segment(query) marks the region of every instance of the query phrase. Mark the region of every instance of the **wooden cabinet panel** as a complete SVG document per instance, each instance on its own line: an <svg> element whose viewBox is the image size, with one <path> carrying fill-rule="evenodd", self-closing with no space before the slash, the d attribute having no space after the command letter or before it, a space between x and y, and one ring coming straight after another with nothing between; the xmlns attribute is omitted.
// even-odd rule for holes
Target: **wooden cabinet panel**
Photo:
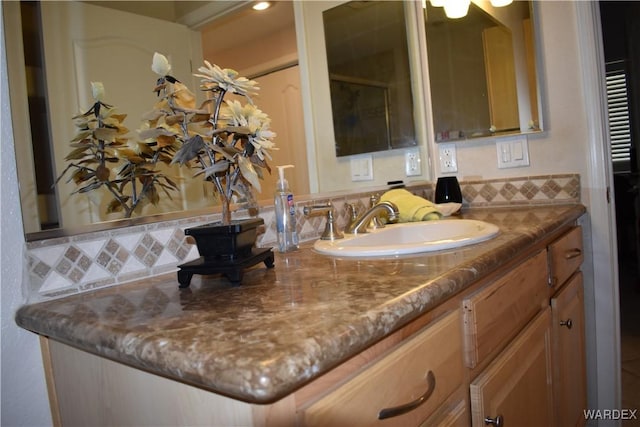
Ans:
<svg viewBox="0 0 640 427"><path fill-rule="evenodd" d="M579 268L583 261L583 252L582 231L581 227L576 227L559 239L549 245L549 257L551 284L554 286L561 285Z"/></svg>
<svg viewBox="0 0 640 427"><path fill-rule="evenodd" d="M415 426L430 416L463 382L460 320L459 311L455 311L425 329L337 389L305 409L301 415L305 426L395 426ZM378 419L380 411L385 408L397 407L418 400L428 390L427 377L429 372L433 373L435 384L432 394L420 405L406 414L382 420Z"/></svg>
<svg viewBox="0 0 640 427"><path fill-rule="evenodd" d="M85 352L49 339L46 343L45 363L50 367L48 381L55 390L54 420L57 426L151 426L193 426L197 425L215 427L256 425L255 418L257 413L263 419L274 420L271 425L280 426L293 425L293 405L289 409L290 399L286 398L274 405L252 405L152 374ZM280 407L285 407L279 414Z"/></svg>
<svg viewBox="0 0 640 427"><path fill-rule="evenodd" d="M586 393L584 331L583 283L582 273L578 272L558 293L551 301L553 327L554 370L553 385L557 427L584 425L585 421L583 410L586 406Z"/></svg>
<svg viewBox="0 0 640 427"><path fill-rule="evenodd" d="M465 362L467 367L474 368L496 350L503 346L519 332L548 301L547 270L546 252L542 251L490 285L483 288L463 300L464 337L465 343Z"/></svg>
<svg viewBox="0 0 640 427"><path fill-rule="evenodd" d="M511 343L509 347L494 360L470 385L472 426L486 426L485 419L501 417L504 426L530 427L552 426L552 390L550 309L548 308L539 314L523 332Z"/></svg>

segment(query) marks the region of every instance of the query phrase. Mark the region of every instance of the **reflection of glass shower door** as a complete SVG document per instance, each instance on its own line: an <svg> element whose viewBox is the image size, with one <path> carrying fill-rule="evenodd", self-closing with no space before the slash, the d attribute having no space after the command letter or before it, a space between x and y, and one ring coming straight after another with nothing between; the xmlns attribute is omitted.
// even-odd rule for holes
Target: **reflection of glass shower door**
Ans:
<svg viewBox="0 0 640 427"><path fill-rule="evenodd" d="M323 11L323 24L325 40L327 66L330 80L330 92L336 157L416 146L416 136L412 87L406 26L405 2L365 2L351 1Z"/></svg>
<svg viewBox="0 0 640 427"><path fill-rule="evenodd" d="M361 79L343 78L331 76L330 83L334 129L337 156L343 156L371 152L388 150L392 148L389 121L389 94L386 85L367 82Z"/></svg>

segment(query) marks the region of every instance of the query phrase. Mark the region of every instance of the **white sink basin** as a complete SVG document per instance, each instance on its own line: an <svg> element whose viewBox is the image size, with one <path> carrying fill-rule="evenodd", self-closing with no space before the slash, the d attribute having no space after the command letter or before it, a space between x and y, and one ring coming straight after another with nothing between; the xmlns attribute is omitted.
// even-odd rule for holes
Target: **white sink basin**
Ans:
<svg viewBox="0 0 640 427"><path fill-rule="evenodd" d="M491 239L499 233L499 227L482 221L463 219L446 219L441 220L388 225L384 228L364 234L352 235L346 234L345 238L333 241L317 240L314 245L314 249L323 254L336 256L351 257L363 257L400 255L434 251L455 248Z"/></svg>

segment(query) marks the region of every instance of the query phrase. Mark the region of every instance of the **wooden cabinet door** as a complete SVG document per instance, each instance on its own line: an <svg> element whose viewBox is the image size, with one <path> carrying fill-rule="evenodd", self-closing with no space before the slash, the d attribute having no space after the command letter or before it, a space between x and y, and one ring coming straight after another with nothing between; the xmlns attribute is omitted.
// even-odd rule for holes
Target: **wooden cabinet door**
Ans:
<svg viewBox="0 0 640 427"><path fill-rule="evenodd" d="M552 425L552 389L550 308L547 308L536 316L533 320L514 340L470 385L471 399L472 425L478 427L490 425L492 419L496 423L499 416L504 426L533 427Z"/></svg>
<svg viewBox="0 0 640 427"><path fill-rule="evenodd" d="M554 366L553 387L556 419L558 427L584 425L585 421L583 411L586 407L586 395L584 327L583 286L582 273L578 272L557 295L551 298Z"/></svg>

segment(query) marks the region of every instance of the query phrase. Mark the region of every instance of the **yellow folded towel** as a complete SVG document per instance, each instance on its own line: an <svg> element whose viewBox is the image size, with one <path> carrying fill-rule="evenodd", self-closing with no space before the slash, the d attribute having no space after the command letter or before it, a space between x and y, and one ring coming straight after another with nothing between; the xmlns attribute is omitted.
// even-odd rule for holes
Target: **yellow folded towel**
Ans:
<svg viewBox="0 0 640 427"><path fill-rule="evenodd" d="M432 220L440 219L442 215L435 205L426 199L415 195L404 189L394 189L388 191L382 195L380 201L388 201L396 204L400 213L399 222L410 222Z"/></svg>

